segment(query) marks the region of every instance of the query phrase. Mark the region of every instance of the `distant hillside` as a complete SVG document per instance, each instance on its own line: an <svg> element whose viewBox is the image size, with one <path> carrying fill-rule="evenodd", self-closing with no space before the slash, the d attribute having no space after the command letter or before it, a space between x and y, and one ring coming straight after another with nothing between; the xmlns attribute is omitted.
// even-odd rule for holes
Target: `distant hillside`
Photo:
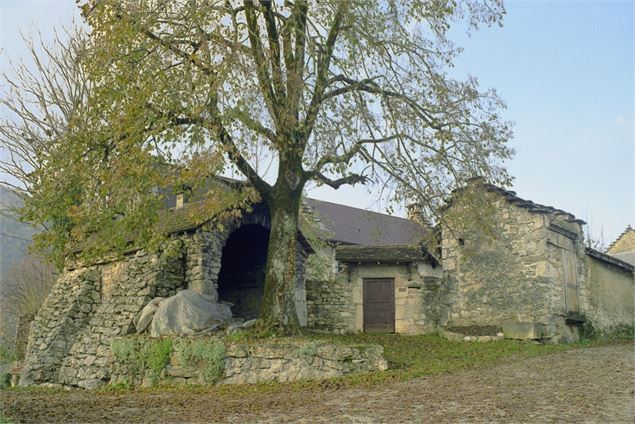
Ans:
<svg viewBox="0 0 635 424"><path fill-rule="evenodd" d="M22 203L18 196L12 191L6 187L0 186L0 281L4 281L4 277L10 268L12 264L24 257L26 253L32 237L37 232L28 224L20 222L16 219L15 213L10 212L12 208L20 207Z"/></svg>
<svg viewBox="0 0 635 424"><path fill-rule="evenodd" d="M15 282L8 278L9 272L12 266L26 256L28 247L31 242L32 237L36 232L30 225L18 221L15 214L11 210L22 205L20 198L11 190L0 185L0 287L3 293L10 291ZM6 346L11 345L15 332L15 322L6 315L3 314L0 320L0 345ZM8 309L6 306L2 308L3 313L6 313Z"/></svg>

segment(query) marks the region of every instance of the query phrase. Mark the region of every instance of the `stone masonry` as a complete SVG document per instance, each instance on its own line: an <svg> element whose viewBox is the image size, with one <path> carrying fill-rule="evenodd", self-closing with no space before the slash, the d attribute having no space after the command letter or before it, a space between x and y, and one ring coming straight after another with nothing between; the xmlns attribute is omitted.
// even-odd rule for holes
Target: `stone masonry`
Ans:
<svg viewBox="0 0 635 424"><path fill-rule="evenodd" d="M21 386L37 383L54 382L58 380L59 368L64 358L74 343L80 330L85 327L96 308L96 304L99 300L100 275L97 267L89 267L71 271L65 272L56 283L32 324L23 373L20 382Z"/></svg>
<svg viewBox="0 0 635 424"><path fill-rule="evenodd" d="M334 378L351 374L387 370L387 363L383 356L383 347L376 345L342 345L329 343L324 341L290 340L282 342L272 341L262 341L255 343L238 342L231 343L215 337L179 338L170 339L170 351L165 359L165 365L156 370L140 367L138 358L115 359L113 363L111 383L147 386L165 384L176 385L183 384L194 385L212 383L205 378L206 370L212 362L219 362L218 374L214 379L223 384L251 384L267 382L285 382ZM192 363L184 363L183 356L190 343L198 344L198 352L219 344L224 346L219 352L220 357ZM133 336L139 352L150 351L149 346L153 343L157 343L155 339Z"/></svg>
<svg viewBox="0 0 635 424"><path fill-rule="evenodd" d="M243 225L256 224L269 228L269 218L265 213L245 215L222 226L206 223L172 236L156 254L141 250L127 254L124 258L109 262L105 261L88 266L69 263L32 324L20 385L52 383L91 388L105 384L110 380L109 369L112 360L111 345L112 339L134 332L133 320L144 306L155 297L168 297L187 287L218 300L218 278L224 244L231 233ZM301 324L306 324L306 304L303 266L306 256L303 246L298 243L296 290L296 305Z"/></svg>
<svg viewBox="0 0 635 424"><path fill-rule="evenodd" d="M473 187L480 209L476 210L463 201L475 201L470 196L453 198L445 212L447 218L460 217L450 230L446 225L441 226L441 266L435 269L429 257L414 262L404 253L399 253L403 246L349 246L335 247L340 269L335 279L307 282L308 325L319 330L338 333L363 331L364 304L362 283L365 278L388 278L394 280L395 332L408 334L443 332L450 328L457 331L499 333L503 328L506 337L536 339L564 342L576 340L584 324L602 331L609 331L613 328L633 325L633 266L584 246L583 222L567 212L521 199L515 193L493 186ZM346 259L339 251L365 250L370 253L380 248L390 257L389 262L380 257L358 257ZM486 224L475 217L485 217Z"/></svg>
<svg viewBox="0 0 635 424"><path fill-rule="evenodd" d="M443 265L447 286L449 311L446 324L453 327L484 325L500 326L506 323L518 323L529 328L538 328L539 338L571 337L570 331L565 326L566 309L564 299L563 276L563 250L570 252L579 278L584 279L583 259L584 254L580 223L557 213L546 213L520 207L504 198L489 193L493 198L492 234L487 236L467 223L457 238L448 231L444 231L442 241ZM581 300L584 296L583 289L578 291Z"/></svg>
<svg viewBox="0 0 635 424"><path fill-rule="evenodd" d="M104 384L109 378L108 369L111 359L110 346L113 337L133 332L132 320L148 301L158 296L170 296L183 286L183 241L178 239L171 242L162 253L151 255L140 250L126 260L70 270L63 274L33 324L21 385L50 382L89 388ZM69 293L79 293L73 305L78 312L71 310L63 303L70 303L67 299ZM41 323L48 323L45 330ZM50 328L53 337L47 335ZM42 364L49 365L43 369Z"/></svg>

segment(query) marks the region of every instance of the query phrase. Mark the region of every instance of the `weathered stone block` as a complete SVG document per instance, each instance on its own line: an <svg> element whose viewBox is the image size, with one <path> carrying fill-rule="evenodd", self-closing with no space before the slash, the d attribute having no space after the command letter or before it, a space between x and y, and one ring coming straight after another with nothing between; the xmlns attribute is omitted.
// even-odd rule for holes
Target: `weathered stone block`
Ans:
<svg viewBox="0 0 635 424"><path fill-rule="evenodd" d="M506 322L502 324L504 337L510 339L519 339L523 340L532 339L541 339L548 336L548 332L545 324L532 322Z"/></svg>

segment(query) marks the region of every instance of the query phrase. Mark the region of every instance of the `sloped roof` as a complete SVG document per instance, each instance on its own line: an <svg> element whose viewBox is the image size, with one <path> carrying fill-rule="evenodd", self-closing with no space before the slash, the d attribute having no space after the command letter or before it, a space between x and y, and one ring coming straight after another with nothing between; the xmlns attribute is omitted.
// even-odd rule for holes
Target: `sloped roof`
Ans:
<svg viewBox="0 0 635 424"><path fill-rule="evenodd" d="M212 222L222 216L222 213L229 210L218 206L214 204L209 204L203 201L185 202L182 207L178 208L173 207L160 210L154 225L154 231L160 234L169 235L187 232L198 228L207 223ZM78 253L87 248L94 242L93 237L73 245L69 248L72 253ZM307 253L314 253L313 248L301 231L298 231L297 239ZM251 213L269 213L262 204L257 204ZM138 250L138 247L134 245L135 237L131 235L127 238L127 242L131 244L130 251Z"/></svg>
<svg viewBox="0 0 635 424"><path fill-rule="evenodd" d="M609 255L620 260L624 262L626 262L634 266L635 266L635 252L620 252L618 253L614 253Z"/></svg>
<svg viewBox="0 0 635 424"><path fill-rule="evenodd" d="M613 255L617 253L630 252L635 252L635 231L629 224L624 231L611 243L607 250L609 254Z"/></svg>
<svg viewBox="0 0 635 424"><path fill-rule="evenodd" d="M507 201L521 208L527 209L530 213L551 213L564 216L565 219L570 222L575 222L581 224L586 224L586 222L575 217L572 213L550 206L536 203L530 200L524 199L518 196L515 191L509 190L487 183L479 183L487 190L502 195L505 199Z"/></svg>
<svg viewBox="0 0 635 424"><path fill-rule="evenodd" d="M338 246L336 250L336 260L343 262L373 262L377 261L384 262L409 262L427 260L433 263L433 265L437 265L438 261L420 244L415 245L377 245L373 246L363 245L348 245Z"/></svg>
<svg viewBox="0 0 635 424"><path fill-rule="evenodd" d="M610 255L605 254L594 249L587 247L586 250L586 254L589 256L599 260L613 265L626 271L631 273L635 272L635 266L629 263Z"/></svg>
<svg viewBox="0 0 635 424"><path fill-rule="evenodd" d="M425 228L413 221L380 213L329 202L309 198L305 198L305 204L321 223L327 231L331 233L330 240L336 242L346 244L354 244L375 246L382 245L405 245L416 244L422 241L426 234Z"/></svg>

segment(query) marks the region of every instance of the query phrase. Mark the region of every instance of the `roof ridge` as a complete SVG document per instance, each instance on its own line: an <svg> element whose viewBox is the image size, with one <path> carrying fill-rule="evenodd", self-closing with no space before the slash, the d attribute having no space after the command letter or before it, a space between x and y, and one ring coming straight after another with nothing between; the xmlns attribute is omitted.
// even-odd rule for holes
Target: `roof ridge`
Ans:
<svg viewBox="0 0 635 424"><path fill-rule="evenodd" d="M627 226L617 237L607 248L607 251L611 249L618 241L630 231L635 231L635 229L632 228L630 224L627 224Z"/></svg>
<svg viewBox="0 0 635 424"><path fill-rule="evenodd" d="M516 192L496 185L488 182L482 184L488 189L493 190L503 195L506 200L520 207L524 207L537 212L544 212L565 215L569 217L566 221L577 222L581 224L587 224L584 220L577 218L573 213L548 205L537 203L531 200L520 197Z"/></svg>
<svg viewBox="0 0 635 424"><path fill-rule="evenodd" d="M328 201L312 198L306 197L305 200L318 201L316 202L328 203L330 204L357 210L369 213L380 215L385 217L403 220L415 223L418 225L422 225L417 222L406 218L375 211L361 208L347 205L339 203Z"/></svg>

